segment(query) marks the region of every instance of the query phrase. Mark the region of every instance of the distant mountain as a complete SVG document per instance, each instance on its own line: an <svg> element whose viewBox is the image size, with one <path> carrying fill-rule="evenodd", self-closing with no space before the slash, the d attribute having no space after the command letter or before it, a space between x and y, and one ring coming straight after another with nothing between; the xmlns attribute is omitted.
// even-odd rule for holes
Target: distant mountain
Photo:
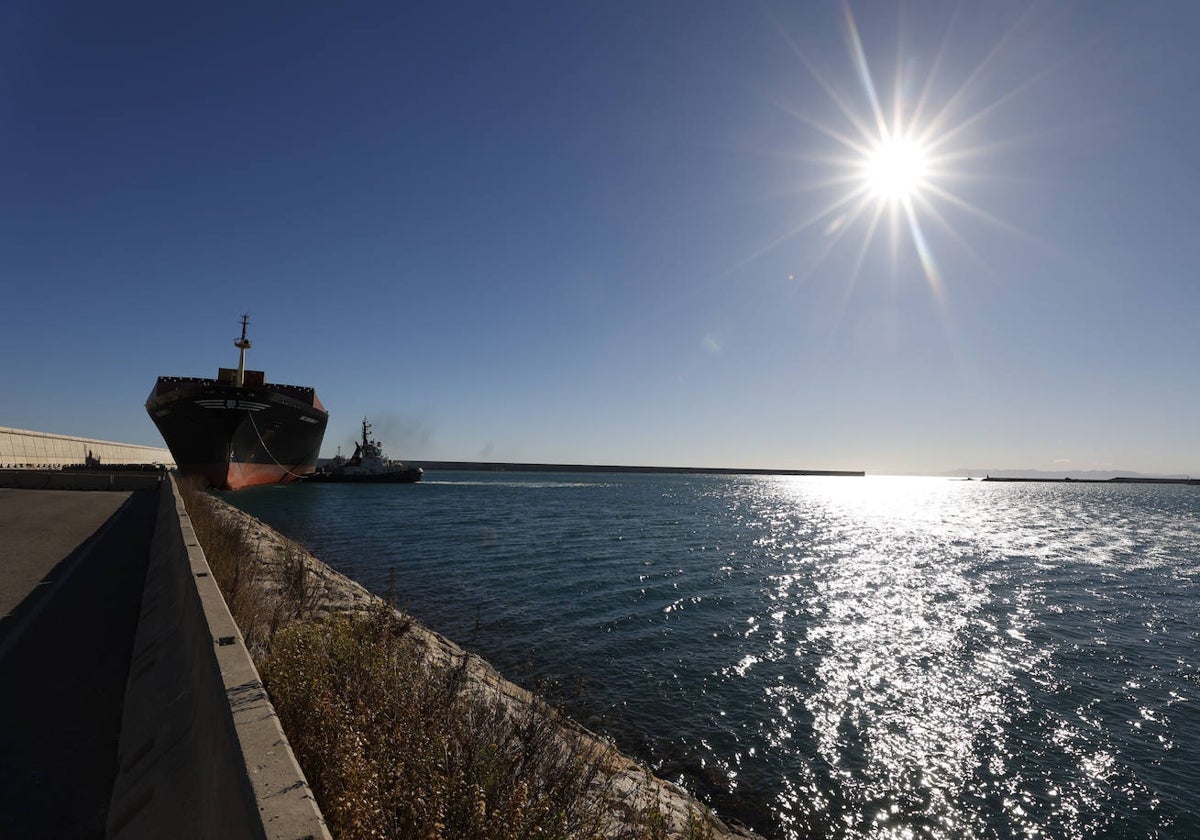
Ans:
<svg viewBox="0 0 1200 840"><path fill-rule="evenodd" d="M1160 478L1183 479L1192 477L1187 474L1144 473L1126 470L1061 470L1011 469L993 468L989 469L971 468L958 468L954 470L935 474L953 477L982 477L989 475L995 477L1016 478L1060 479L1065 478L1093 480L1108 480L1114 478Z"/></svg>

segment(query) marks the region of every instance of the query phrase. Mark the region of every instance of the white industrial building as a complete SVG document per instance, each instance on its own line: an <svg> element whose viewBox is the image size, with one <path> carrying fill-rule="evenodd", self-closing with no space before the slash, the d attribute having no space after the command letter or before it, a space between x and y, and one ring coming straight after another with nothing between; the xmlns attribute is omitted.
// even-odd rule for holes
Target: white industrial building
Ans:
<svg viewBox="0 0 1200 840"><path fill-rule="evenodd" d="M0 427L0 469L59 469L65 466L84 464L88 458L97 459L101 465L136 464L161 464L168 467L175 465L169 449L164 448L136 445L34 431Z"/></svg>

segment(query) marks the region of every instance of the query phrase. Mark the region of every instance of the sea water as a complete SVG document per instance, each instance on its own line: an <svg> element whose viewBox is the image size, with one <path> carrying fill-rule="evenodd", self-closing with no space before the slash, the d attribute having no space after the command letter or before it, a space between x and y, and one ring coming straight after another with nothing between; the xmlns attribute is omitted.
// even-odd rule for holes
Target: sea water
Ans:
<svg viewBox="0 0 1200 840"><path fill-rule="evenodd" d="M401 607L482 655L514 679L563 686L577 716L665 777L681 783L728 815L776 838L1200 837L1200 486L990 483L936 479L429 472L419 485L324 485L250 489L225 498L302 542L326 562L380 592L392 581Z"/></svg>

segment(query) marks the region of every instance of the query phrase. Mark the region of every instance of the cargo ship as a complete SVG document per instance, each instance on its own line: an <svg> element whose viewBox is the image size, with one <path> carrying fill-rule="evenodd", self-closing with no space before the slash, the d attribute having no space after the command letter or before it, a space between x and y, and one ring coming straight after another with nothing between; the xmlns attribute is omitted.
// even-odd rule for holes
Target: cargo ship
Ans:
<svg viewBox="0 0 1200 840"><path fill-rule="evenodd" d="M266 383L264 372L245 369L245 357L252 344L247 337L248 316L243 315L241 337L233 342L239 350L238 368L219 368L217 379L190 377L159 377L145 407L173 456L181 474L200 476L216 489L234 490L258 485L289 482L313 474L329 417L312 387Z"/></svg>

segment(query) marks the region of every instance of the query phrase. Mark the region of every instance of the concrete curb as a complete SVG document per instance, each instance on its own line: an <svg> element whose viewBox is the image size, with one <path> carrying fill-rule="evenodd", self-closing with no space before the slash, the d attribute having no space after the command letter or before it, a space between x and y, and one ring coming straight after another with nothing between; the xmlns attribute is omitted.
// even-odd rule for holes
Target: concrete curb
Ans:
<svg viewBox="0 0 1200 840"><path fill-rule="evenodd" d="M240 634L215 583L172 478L160 484L158 513L125 699L116 778L105 832L109 838L174 837L326 840L330 836L315 800L286 740Z"/></svg>

